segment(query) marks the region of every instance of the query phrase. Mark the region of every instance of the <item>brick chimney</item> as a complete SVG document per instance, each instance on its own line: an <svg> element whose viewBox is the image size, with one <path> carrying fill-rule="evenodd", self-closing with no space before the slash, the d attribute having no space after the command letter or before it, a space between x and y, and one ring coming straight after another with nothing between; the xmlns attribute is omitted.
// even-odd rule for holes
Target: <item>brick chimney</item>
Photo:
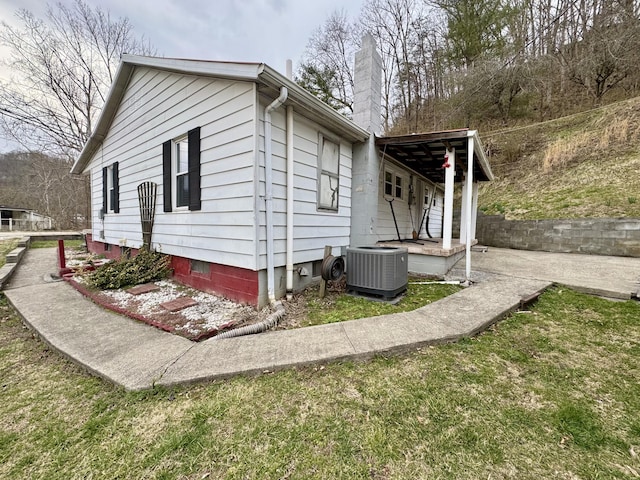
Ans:
<svg viewBox="0 0 640 480"><path fill-rule="evenodd" d="M371 34L364 34L361 49L355 54L354 77L354 98L353 119L356 124L372 133L381 134L381 104L382 60L376 49L376 42Z"/></svg>
<svg viewBox="0 0 640 480"><path fill-rule="evenodd" d="M361 49L355 54L354 77L354 99L353 118L354 122L371 133L370 138L363 143L354 145L353 150L352 181L352 210L350 240L350 246L367 246L374 245L378 239L376 232L378 209L379 180L380 160L375 143L375 134L381 134L381 98L382 64L381 58L376 49L375 39L370 34L366 34L362 39Z"/></svg>

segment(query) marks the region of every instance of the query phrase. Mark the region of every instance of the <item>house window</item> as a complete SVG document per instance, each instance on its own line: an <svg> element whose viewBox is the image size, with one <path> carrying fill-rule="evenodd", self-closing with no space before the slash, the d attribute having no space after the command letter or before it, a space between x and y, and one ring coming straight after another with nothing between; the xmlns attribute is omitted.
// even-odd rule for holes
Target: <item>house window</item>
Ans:
<svg viewBox="0 0 640 480"><path fill-rule="evenodd" d="M175 162L174 161L175 180L175 190L176 194L175 203L176 207L185 207L189 205L189 174L188 161L189 149L187 137L184 137L174 142Z"/></svg>
<svg viewBox="0 0 640 480"><path fill-rule="evenodd" d="M395 180L395 186L394 197L402 199L403 197L403 184L402 177L396 175Z"/></svg>
<svg viewBox="0 0 640 480"><path fill-rule="evenodd" d="M113 213L115 205L115 195L114 182L113 173L114 175L113 164L107 168L108 198L109 198L108 205L108 211Z"/></svg>
<svg viewBox="0 0 640 480"><path fill-rule="evenodd" d="M192 273L203 275L207 275L207 277L210 273L210 266L209 262L202 261L198 260L191 260L191 273Z"/></svg>
<svg viewBox="0 0 640 480"><path fill-rule="evenodd" d="M384 188L385 196L392 196L393 194L393 174L390 172L386 171L385 174L385 181Z"/></svg>
<svg viewBox="0 0 640 480"><path fill-rule="evenodd" d="M385 171L384 176L384 195L388 197L392 197L402 199L403 197L403 177L394 173L389 171Z"/></svg>
<svg viewBox="0 0 640 480"><path fill-rule="evenodd" d="M102 173L103 189L103 205L102 209L104 213L119 213L119 175L118 162L115 162L107 167L103 167Z"/></svg>
<svg viewBox="0 0 640 480"><path fill-rule="evenodd" d="M312 277L317 277L321 276L322 270L322 265L323 261L321 260L317 260L312 263Z"/></svg>
<svg viewBox="0 0 640 480"><path fill-rule="evenodd" d="M318 209L338 211L339 187L339 164L340 154L338 142L328 139L320 134L318 148L319 152L318 157L318 169L319 173L318 186Z"/></svg>
<svg viewBox="0 0 640 480"><path fill-rule="evenodd" d="M189 131L186 136L182 136L172 140L165 141L162 146L163 172L163 212L170 212L175 208L194 210L201 210L201 169L200 126Z"/></svg>

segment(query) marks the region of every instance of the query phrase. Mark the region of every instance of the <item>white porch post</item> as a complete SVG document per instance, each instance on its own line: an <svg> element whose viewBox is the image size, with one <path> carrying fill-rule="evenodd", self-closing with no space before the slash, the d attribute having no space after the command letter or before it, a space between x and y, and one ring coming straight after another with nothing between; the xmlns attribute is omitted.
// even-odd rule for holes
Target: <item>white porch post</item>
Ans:
<svg viewBox="0 0 640 480"><path fill-rule="evenodd" d="M470 281L471 267L471 253L472 231L472 204L473 168L474 146L474 140L472 136L468 137L467 160L467 172L465 182L467 193L465 200L466 220L465 240L466 246L466 271L465 273L467 281Z"/></svg>
<svg viewBox="0 0 640 480"><path fill-rule="evenodd" d="M468 183L465 175L464 180L462 184L462 192L460 215L460 228L459 235L460 243L464 243L466 238L468 212L467 209L467 197L469 193Z"/></svg>
<svg viewBox="0 0 640 480"><path fill-rule="evenodd" d="M12 225L13 219L11 218L9 218L9 231L12 231L13 230L13 226Z"/></svg>
<svg viewBox="0 0 640 480"><path fill-rule="evenodd" d="M478 193L479 186L478 182L474 182L472 190L472 198L471 221L471 239L477 239L476 230L476 226L478 207L478 199L479 191Z"/></svg>
<svg viewBox="0 0 640 480"><path fill-rule="evenodd" d="M446 151L447 160L444 162L449 164L449 168L445 168L445 185L444 206L443 245L443 249L447 250L451 248L452 232L453 210L453 200L455 176L455 148L451 148Z"/></svg>

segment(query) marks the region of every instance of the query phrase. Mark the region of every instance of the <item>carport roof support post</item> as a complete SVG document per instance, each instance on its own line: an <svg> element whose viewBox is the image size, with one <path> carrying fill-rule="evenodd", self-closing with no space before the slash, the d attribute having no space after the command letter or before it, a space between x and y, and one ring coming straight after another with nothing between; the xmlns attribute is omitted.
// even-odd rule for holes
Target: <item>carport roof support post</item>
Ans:
<svg viewBox="0 0 640 480"><path fill-rule="evenodd" d="M443 242L443 250L449 250L452 246L452 233L453 211L454 181L455 183L455 148L446 149L445 158L443 160L443 168L445 168L445 185L444 208ZM448 168L444 166L448 164Z"/></svg>

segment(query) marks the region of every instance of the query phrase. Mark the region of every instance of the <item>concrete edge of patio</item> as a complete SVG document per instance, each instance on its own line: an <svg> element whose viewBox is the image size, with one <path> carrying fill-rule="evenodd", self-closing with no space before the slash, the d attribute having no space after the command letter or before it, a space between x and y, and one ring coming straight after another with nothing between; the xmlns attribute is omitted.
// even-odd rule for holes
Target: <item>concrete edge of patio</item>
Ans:
<svg viewBox="0 0 640 480"><path fill-rule="evenodd" d="M161 386L179 385L337 361L367 359L377 355L401 353L425 346L448 342L475 335L520 307L524 299L534 298L551 285L552 281L493 275L489 275L479 283L437 302L409 312L290 330L278 330L258 335L193 343L184 338L169 334L98 307L64 282L46 282L44 276L55 267L55 259L50 250L29 250L5 295L27 325L53 349L94 374L129 390L141 390Z"/></svg>
<svg viewBox="0 0 640 480"><path fill-rule="evenodd" d="M64 282L46 283L43 278L50 265L45 251L30 251L14 285L4 292L12 306L18 311L24 322L50 347L94 374L129 390L144 390L158 385L169 386L205 381L336 361L367 359L377 355L410 351L424 346L453 341L476 334L520 307L522 300L537 295L550 286L551 282L497 276L415 311L305 328L273 331L262 334L221 340L213 339L198 343L164 332L98 307Z"/></svg>
<svg viewBox="0 0 640 480"><path fill-rule="evenodd" d="M518 280L494 277L491 281L468 288L437 302L418 309L414 311L291 330L275 331L259 335L220 340L211 339L194 346L177 359L155 383L165 386L226 378L240 374L253 374L344 360L366 360L378 355L405 353L422 347L456 341L479 333L521 307L524 299L534 298L551 286L553 282L522 279Z"/></svg>

